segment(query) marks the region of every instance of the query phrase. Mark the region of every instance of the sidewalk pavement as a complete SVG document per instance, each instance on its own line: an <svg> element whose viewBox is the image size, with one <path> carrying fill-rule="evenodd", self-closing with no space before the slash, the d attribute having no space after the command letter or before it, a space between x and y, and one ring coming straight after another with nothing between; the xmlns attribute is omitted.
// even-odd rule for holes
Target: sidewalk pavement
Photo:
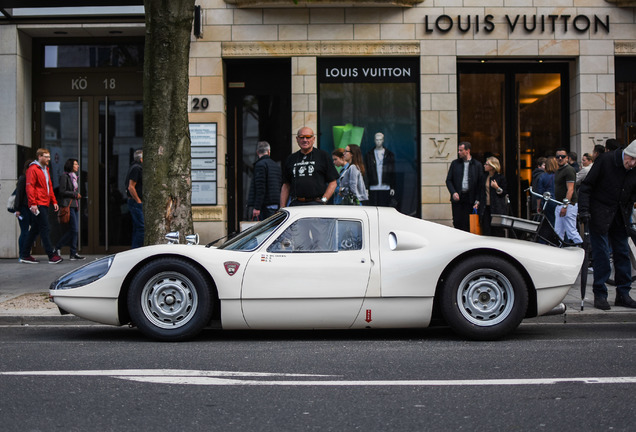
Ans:
<svg viewBox="0 0 636 432"><path fill-rule="evenodd" d="M17 259L0 259L0 324L8 324L51 321L61 323L65 321L75 322L83 320L69 315L62 316L55 305L48 300L48 287L58 277L104 255L90 255L81 261L70 261L67 257L60 264L49 264L46 256L35 256L41 262L37 264L29 264L19 263ZM527 321L538 322L636 322L636 309L614 306L615 287L608 286L609 293L608 300L611 306L611 311L602 311L593 308L593 299L592 286L593 274L589 272L585 300L585 307L581 312L580 284L579 280L572 286L563 302L567 308L565 314L538 317ZM632 297L636 298L636 290Z"/></svg>

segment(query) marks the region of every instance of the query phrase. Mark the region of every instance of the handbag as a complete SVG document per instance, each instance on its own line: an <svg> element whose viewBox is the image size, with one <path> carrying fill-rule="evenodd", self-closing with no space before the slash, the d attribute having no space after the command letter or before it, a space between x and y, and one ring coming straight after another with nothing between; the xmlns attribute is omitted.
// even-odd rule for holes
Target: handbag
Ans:
<svg viewBox="0 0 636 432"><path fill-rule="evenodd" d="M58 215L58 220L60 224L65 224L69 223L70 219L70 205L68 206L63 206L59 208Z"/></svg>
<svg viewBox="0 0 636 432"><path fill-rule="evenodd" d="M14 190L12 194L9 197L7 203L7 208L8 212L13 213L15 213L16 209L16 190Z"/></svg>
<svg viewBox="0 0 636 432"><path fill-rule="evenodd" d="M341 201L340 205L360 205L360 202L354 192L347 191L342 197L342 201Z"/></svg>
<svg viewBox="0 0 636 432"><path fill-rule="evenodd" d="M479 221L479 216L476 209L473 209L473 214L472 212L469 216L470 226L470 232L474 234L481 235L481 227Z"/></svg>

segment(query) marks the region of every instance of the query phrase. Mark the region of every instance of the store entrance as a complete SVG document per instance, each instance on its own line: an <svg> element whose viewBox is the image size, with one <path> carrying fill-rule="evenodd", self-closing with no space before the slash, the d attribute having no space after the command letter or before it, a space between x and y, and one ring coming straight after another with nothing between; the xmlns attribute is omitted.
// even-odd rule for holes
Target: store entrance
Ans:
<svg viewBox="0 0 636 432"><path fill-rule="evenodd" d="M458 67L459 83L459 142L468 140L472 145L472 154L482 163L491 155L499 159L506 177L513 215L524 217L528 216L525 190L530 186L532 170L538 157L553 155L558 147L569 148L568 81L568 63L501 63L488 61L460 63Z"/></svg>
<svg viewBox="0 0 636 432"><path fill-rule="evenodd" d="M35 125L32 148L24 150L22 158L33 157L36 148L47 148L51 153L50 169L53 184L56 191L66 159L77 159L80 164L79 182L80 188L79 248L82 254L98 254L118 252L130 248L132 226L126 203L125 178L135 150L143 147L143 39L70 39L33 40L33 117ZM63 233L55 215L51 212L51 240L55 243ZM69 251L65 247L63 255Z"/></svg>
<svg viewBox="0 0 636 432"><path fill-rule="evenodd" d="M268 141L271 147L271 158L281 165L292 150L291 111L291 59L260 59L256 60L226 60L227 84L227 124L228 144L226 172L227 177L228 233L238 232L242 221L249 221L248 196L252 178L254 164L257 159L256 148L258 141Z"/></svg>
<svg viewBox="0 0 636 432"><path fill-rule="evenodd" d="M141 98L114 98L104 97L59 98L36 101L37 131L38 146L51 151L50 169L54 188L57 189L65 161L70 158L78 159L80 166L79 182L81 195L80 210L79 247L83 253L93 254L116 252L129 248L131 244L131 222L126 203L125 178L135 150L143 147L143 104ZM53 217L51 221L51 238L54 243L62 234L60 226Z"/></svg>

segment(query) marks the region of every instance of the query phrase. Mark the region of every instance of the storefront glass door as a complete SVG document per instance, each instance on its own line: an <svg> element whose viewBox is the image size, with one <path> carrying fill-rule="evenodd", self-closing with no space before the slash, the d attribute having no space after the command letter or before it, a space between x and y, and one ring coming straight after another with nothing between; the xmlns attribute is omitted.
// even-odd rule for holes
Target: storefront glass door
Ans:
<svg viewBox="0 0 636 432"><path fill-rule="evenodd" d="M289 59L271 60L227 60L226 65L228 81L228 100L227 104L228 118L228 149L226 171L227 181L228 233L238 232L241 228L241 222L250 221L252 208L247 206L253 175L253 166L257 159L256 149L258 141L267 141L271 147L271 159L277 163L282 164L291 151L292 134L291 127L291 64Z"/></svg>
<svg viewBox="0 0 636 432"><path fill-rule="evenodd" d="M64 165L67 159L77 159L80 165L79 180L79 189L82 197L79 203L79 238L78 243L79 249L83 251L88 243L88 180L87 176L89 167L88 156L88 141L89 105L86 100L76 99L64 101L46 101L41 104L40 139L40 147L48 149L51 153L51 158L49 167L54 188L57 192L61 175L64 171ZM50 212L51 239L55 242L63 233L54 213Z"/></svg>
<svg viewBox="0 0 636 432"><path fill-rule="evenodd" d="M80 227L79 246L84 253L95 253L114 252L128 248L131 243L131 224L126 203L126 193L125 178L135 150L143 147L143 133L142 100L113 100L106 97L86 97L72 100L41 101L40 134L40 146L51 150L51 171L53 184L56 192L65 161L71 157L80 161ZM53 215L51 221L51 236L54 243L62 234L61 228Z"/></svg>
<svg viewBox="0 0 636 432"><path fill-rule="evenodd" d="M527 189L531 181L531 173L538 157L552 155L558 147L569 147L568 133L567 94L567 64L475 64L459 64L459 142L468 140L472 145L472 154L482 163L491 155L499 159L507 180L512 214L527 217Z"/></svg>

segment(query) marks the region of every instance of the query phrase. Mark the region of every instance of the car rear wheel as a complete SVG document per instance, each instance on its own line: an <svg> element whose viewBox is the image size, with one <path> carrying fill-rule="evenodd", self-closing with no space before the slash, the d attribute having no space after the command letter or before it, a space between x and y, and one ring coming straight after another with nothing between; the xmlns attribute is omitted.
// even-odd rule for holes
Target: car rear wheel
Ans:
<svg viewBox="0 0 636 432"><path fill-rule="evenodd" d="M443 316L452 329L464 337L475 340L495 340L507 335L518 327L525 315L528 305L528 293L524 279L515 267L502 258L489 256L474 256L466 259L450 270L443 287L441 303Z"/></svg>
<svg viewBox="0 0 636 432"><path fill-rule="evenodd" d="M132 322L146 335L157 340L168 341L180 341L190 339L200 332L211 319L212 311L212 295L206 279L200 270L184 260L172 258L161 258L145 264L132 280L128 295L128 307Z"/></svg>

